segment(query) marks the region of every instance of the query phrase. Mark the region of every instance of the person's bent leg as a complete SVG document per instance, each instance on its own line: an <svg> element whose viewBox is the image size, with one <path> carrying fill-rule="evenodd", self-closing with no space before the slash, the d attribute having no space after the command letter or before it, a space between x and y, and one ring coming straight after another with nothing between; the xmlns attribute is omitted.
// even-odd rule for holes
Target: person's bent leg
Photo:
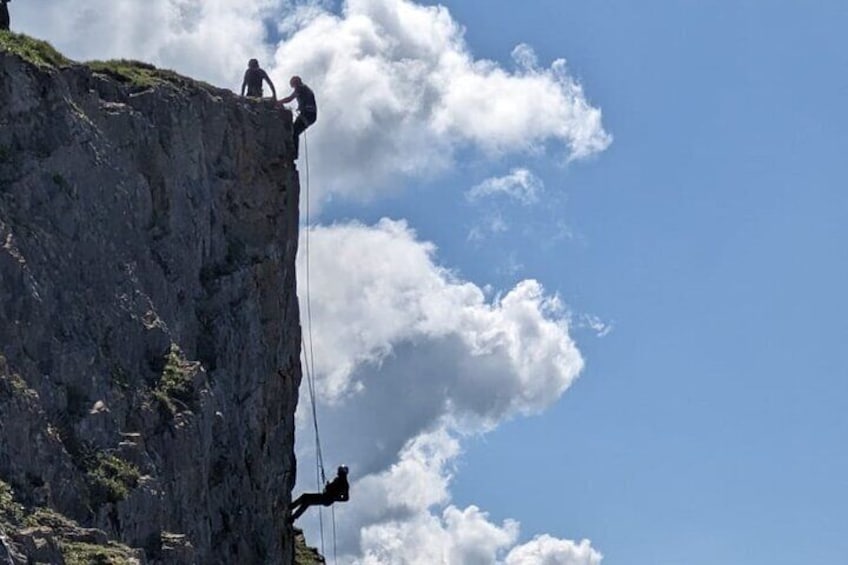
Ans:
<svg viewBox="0 0 848 565"><path fill-rule="evenodd" d="M317 114L313 112L306 112L302 115L305 120L305 124L304 129L308 128L316 122L317 118Z"/></svg>
<svg viewBox="0 0 848 565"><path fill-rule="evenodd" d="M294 521L299 517L311 506L319 504L322 504L325 498L323 494L319 493L303 493L296 501L299 506L295 511L294 509L295 505L293 504L291 508L294 512L292 513L291 520Z"/></svg>
<svg viewBox="0 0 848 565"><path fill-rule="evenodd" d="M293 126L294 159L297 159L299 155L299 135L309 126L301 114L295 120Z"/></svg>
<svg viewBox="0 0 848 565"><path fill-rule="evenodd" d="M308 126L308 124L304 118L303 115L299 115L295 120L293 126L293 136L298 137Z"/></svg>
<svg viewBox="0 0 848 565"><path fill-rule="evenodd" d="M298 508L292 513L290 519L289 517L290 522L294 522L295 521L305 512L308 507L307 505L302 505Z"/></svg>

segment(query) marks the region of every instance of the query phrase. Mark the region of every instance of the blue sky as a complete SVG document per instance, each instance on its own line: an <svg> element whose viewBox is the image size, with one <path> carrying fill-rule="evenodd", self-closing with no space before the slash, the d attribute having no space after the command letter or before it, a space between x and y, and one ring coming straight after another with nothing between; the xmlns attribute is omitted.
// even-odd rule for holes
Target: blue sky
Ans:
<svg viewBox="0 0 848 565"><path fill-rule="evenodd" d="M507 61L513 44L529 42L543 61L563 55L603 113L605 126L616 138L609 149L590 162L563 166L543 161L534 167L549 187L559 187L567 197L557 212L579 236L548 249L542 241L514 241L523 270L559 292L575 311L592 312L614 321L615 331L600 340L584 330L577 340L588 361L584 375L556 406L542 416L512 422L471 445L461 462L453 494L460 503L484 500L495 518L518 517L527 531L590 537L609 563L656 564L751 564L838 563L848 551L848 386L844 348L848 310L843 287L848 277L848 162L843 153L848 147L848 53L844 31L848 26L848 6L839 2L530 2L517 11L514 2L447 2L477 56ZM474 280L504 285L513 282L496 268L505 248L478 249L463 242L456 226L468 223L461 198L413 191L402 200L339 213L375 217L401 209L424 237L438 243L443 258ZM452 181L461 186L473 182L474 172L459 169Z"/></svg>
<svg viewBox="0 0 848 565"><path fill-rule="evenodd" d="M421 485L450 491L419 503L436 517L444 507L487 511L497 555L512 565L505 553L543 533L566 540L590 539L606 565L840 563L848 551L848 365L841 354L846 336L848 161L842 155L848 145L848 5L842 2L769 2L538 0L524 3L492 0L444 3L453 21L464 28L464 46L431 45L435 51L457 49L475 61L491 60L516 78L513 48L522 43L533 48L543 77L555 59L566 58L569 77L581 83L587 103L600 110L613 143L585 158L567 160L569 134L526 129L532 144L489 150L484 141L432 125L452 107L409 125L402 107L387 117L371 104L389 67L367 76L358 54L332 68L340 84L312 74L322 113L310 134L312 171L318 193L317 299L358 296L348 288L323 288L362 276L360 264L385 267L363 247L362 257L344 264L335 257L354 257L340 238L386 245L385 256L399 264L433 242L432 261L409 262L407 271L452 296L471 285L485 294L499 329L512 320L495 301L526 279L536 279L567 306L571 322L568 331L586 362L579 379L570 383L578 359L571 353L558 382L569 390L494 413L494 425L449 430L458 446L437 438L444 460L421 474ZM343 35L309 36L314 16L291 19L291 8L263 0L210 4L196 22L169 36L182 20L143 33L121 18L128 2L90 1L110 27L82 35L62 19L62 2L10 5L23 30L50 39L76 58L142 57L235 89L246 57L258 54L277 82L330 64L316 54ZM326 405L329 460L370 443L358 437L351 447L333 429L392 427L391 414L355 414L357 395L344 388L412 375L408 390L432 401L427 383L438 381L432 352L452 352L420 327L423 318L383 310L379 296L398 298L415 285L391 272L386 281L365 280L363 288L378 289L374 303L320 318L322 339L340 347L321 353L326 392L348 402L338 413ZM361 554L383 563L368 549L391 547L399 515L361 516L386 487L370 475L358 486L365 503L342 517L361 526ZM542 185L536 202L526 205L502 195L471 202L466 194L472 187L524 168ZM395 328L361 351L346 348L360 333L328 332L327 325L346 325L344 315ZM496 115L503 121L526 110L526 91L491 91L510 111ZM549 313L529 325L567 349L567 341L546 323L564 319ZM174 0L154 0L149 21L167 20ZM448 562L470 562L457 533L449 552ZM384 460L383 479L419 456ZM586 325L590 314L613 328L602 338ZM397 37L377 8L371 13L385 37ZM475 317L490 311L466 297L458 302ZM493 383L506 382L523 373L490 369ZM358 5L410 6L403 0L356 0ZM128 45L116 20L147 40ZM289 27L279 38L261 38L285 17ZM450 325L438 338L482 333ZM395 224L372 230L383 217L404 221L410 233ZM238 30L220 49L208 40ZM456 525L445 514L439 523L439 536ZM433 428L455 413L430 413ZM586 553L559 563L594 563ZM518 534L503 523L514 519L522 523ZM480 357L481 366L504 357ZM482 226L482 238L468 236Z"/></svg>
<svg viewBox="0 0 848 565"><path fill-rule="evenodd" d="M524 524L561 524L559 533L590 536L611 563L734 563L745 564L838 563L848 551L848 437L845 282L848 278L846 167L848 52L845 42L848 6L840 2L745 2L537 2L514 17L508 2L487 12L488 25L469 26L469 40L496 52L496 39L481 31L510 29L500 37L531 41L540 54L563 53L598 103L616 142L594 162L573 167L560 177L570 198L565 213L586 242L545 257L528 250L522 261L548 285L555 284L575 309L597 312L615 320L615 331L603 340L578 340L589 361L583 377L555 408L542 418L512 423L469 450L455 490L458 498L498 493L487 505L493 512L520 516ZM541 485L557 485L557 494L524 497L520 491L539 492ZM505 476L472 484L497 467ZM453 8L459 19L473 18L459 3Z"/></svg>

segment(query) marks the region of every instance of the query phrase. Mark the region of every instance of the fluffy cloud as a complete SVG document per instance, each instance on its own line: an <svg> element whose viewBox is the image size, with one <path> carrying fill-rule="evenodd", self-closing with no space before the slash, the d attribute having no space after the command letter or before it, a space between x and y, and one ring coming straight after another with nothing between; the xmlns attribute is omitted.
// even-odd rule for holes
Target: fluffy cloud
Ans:
<svg viewBox="0 0 848 565"><path fill-rule="evenodd" d="M487 515L472 505L463 511L452 506L446 509L441 517L430 515L419 515L404 523L393 522L369 526L363 533L364 555L359 562L365 564L410 564L431 565L435 564L490 565L498 561L498 556L505 548L514 544L518 534L518 523L507 521L500 525L490 522Z"/></svg>
<svg viewBox="0 0 848 565"><path fill-rule="evenodd" d="M79 60L118 58L138 59L173 68L222 86L234 88L240 85L242 73L250 57L268 58L274 49L267 42L265 22L279 12L281 3L277 0L146 0L142 2L130 0L28 0L13 4L15 29L49 40L69 56Z"/></svg>
<svg viewBox="0 0 848 565"><path fill-rule="evenodd" d="M507 175L487 179L471 188L466 194L467 200L474 201L493 196L502 195L517 200L525 205L537 202L539 198L539 193L544 189L544 184L539 178L526 168L515 168Z"/></svg>
<svg viewBox="0 0 848 565"><path fill-rule="evenodd" d="M307 134L314 164L313 181L316 204L336 195L366 199L380 194L394 177L428 177L451 166L455 152L465 147L488 154L534 152L551 143L569 158L582 158L606 149L612 139L602 126L601 111L589 104L579 83L569 74L565 60L558 59L548 67L540 67L530 46L519 45L513 53L515 68L509 69L492 61L475 59L465 43L463 29L444 6L423 6L407 0L347 0L338 14L313 1L297 8L278 0L89 0L32 0L15 7L16 28L50 39L75 59L120 57L143 59L237 90L248 58L258 56L283 92L292 73L301 75L318 95L319 121ZM274 46L267 30L277 27L284 37Z"/></svg>
<svg viewBox="0 0 848 565"><path fill-rule="evenodd" d="M460 455L462 440L470 434L484 433L513 416L538 412L557 400L580 373L584 362L568 333L566 310L555 296L547 295L537 281L525 280L504 294L493 296L436 263L434 245L420 241L404 222L384 219L372 227L354 223L312 228L309 232L312 326L316 378L325 451L337 459L329 463L347 462L358 479L352 489L361 504L339 505L339 545L348 563L497 563L508 557L521 564L534 551L544 551L556 564L561 547L581 547L565 540L554 548L516 545L519 525L511 520L496 525L474 505L462 510L451 504L450 485L455 459ZM308 432L298 437L301 463L310 459Z"/></svg>
<svg viewBox="0 0 848 565"><path fill-rule="evenodd" d="M281 78L297 71L321 93L320 124L311 133L314 150L333 159L333 169L315 175L324 194L355 194L360 197L371 195L394 175L427 175L449 166L457 148L470 147L492 154L534 151L550 140L564 147L571 158L581 158L606 149L611 139L601 125L601 111L588 103L580 84L569 75L564 59L557 60L548 68L539 67L531 48L522 45L515 51L516 69L510 70L492 61L474 59L464 40L462 27L443 6L424 6L405 0L347 0L341 15L314 9L291 16L298 23L285 23L291 35L277 48L275 70Z"/></svg>
<svg viewBox="0 0 848 565"><path fill-rule="evenodd" d="M397 349L409 349L409 354L435 347L442 351L426 379L439 381L450 394L451 405L486 420L541 410L569 386L582 368L582 358L570 337L559 298L545 295L539 282L527 280L489 302L484 291L474 284L463 280L434 262L434 245L418 241L406 222L383 219L373 228L356 223L310 228L311 288L314 326L321 336L315 339L316 370L322 395L334 402L344 395L366 394L364 381L358 371L371 375L397 370ZM493 392L491 384L501 385Z"/></svg>
<svg viewBox="0 0 848 565"><path fill-rule="evenodd" d="M578 544L568 540L557 539L547 535L542 535L523 545L517 547L510 551L505 561L505 565L600 565L603 556L592 547L589 541L584 539Z"/></svg>

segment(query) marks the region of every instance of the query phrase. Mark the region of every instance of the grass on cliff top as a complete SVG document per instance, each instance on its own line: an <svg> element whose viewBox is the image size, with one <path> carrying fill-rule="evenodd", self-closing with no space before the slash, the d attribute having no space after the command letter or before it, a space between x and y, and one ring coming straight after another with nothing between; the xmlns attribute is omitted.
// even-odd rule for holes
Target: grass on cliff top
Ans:
<svg viewBox="0 0 848 565"><path fill-rule="evenodd" d="M171 70L158 68L151 64L133 60L119 59L121 60L93 61L85 63L93 72L105 75L121 83L143 88L151 88L159 86L169 86L180 89L192 86L201 88L211 91L216 89L212 86L206 83L185 77Z"/></svg>
<svg viewBox="0 0 848 565"><path fill-rule="evenodd" d="M214 93L218 89L206 83L185 77L171 70L157 68L153 65L139 61L120 59L122 60L92 61L85 63L93 72L105 75L121 83L142 88L150 88L160 86L169 86L179 89L194 86ZM68 59L47 42L21 34L8 31L0 31L0 51L6 51L17 55L27 61L44 68L57 68L71 65L75 62Z"/></svg>
<svg viewBox="0 0 848 565"><path fill-rule="evenodd" d="M0 50L9 52L15 54L28 61L40 67L55 68L69 65L73 62L66 58L48 43L25 35L6 31L0 31Z"/></svg>

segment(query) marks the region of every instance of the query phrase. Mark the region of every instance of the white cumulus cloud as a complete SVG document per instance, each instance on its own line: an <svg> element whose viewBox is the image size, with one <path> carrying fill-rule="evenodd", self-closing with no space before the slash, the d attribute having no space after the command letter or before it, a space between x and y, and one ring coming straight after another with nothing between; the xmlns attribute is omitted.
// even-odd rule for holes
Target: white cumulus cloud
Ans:
<svg viewBox="0 0 848 565"><path fill-rule="evenodd" d="M529 542L515 548L510 551L505 561L505 565L600 565L602 558L602 554L591 547L591 543L585 539L578 543L567 540L558 539L547 535L541 535Z"/></svg>
<svg viewBox="0 0 848 565"><path fill-rule="evenodd" d="M487 419L540 410L567 388L582 368L582 359L569 334L559 297L546 295L538 281L526 280L488 303L484 291L472 282L464 281L434 262L435 246L419 241L405 222L383 219L373 227L355 223L313 227L309 230L311 306L315 328L322 336L315 339L316 369L322 394L334 401L345 395L362 393L364 382L356 372L366 365L383 372L392 369L398 347L437 347L455 351L451 357L440 355L440 362L457 365L449 372L434 373L428 378L444 380L448 391L456 393L451 402ZM487 389L495 382L509 388L507 397L502 387L493 398Z"/></svg>
<svg viewBox="0 0 848 565"><path fill-rule="evenodd" d="M499 563L524 546L517 546L519 524L511 519L497 525L478 507L459 508L451 503L450 484L464 437L487 432L511 417L538 412L551 405L570 386L583 367L583 359L569 335L566 311L556 296L548 295L537 281L526 280L502 294L490 297L484 290L436 263L434 245L420 241L405 222L385 219L372 226L352 223L313 227L309 232L310 285L314 366L325 451L335 459L327 464L348 463L355 480L351 495L356 504L338 505L340 547L346 563ZM299 460L302 464L313 456L304 418L298 441ZM307 311L305 281L300 277L302 309ZM307 480L298 488L311 488ZM307 526L313 540L316 531Z"/></svg>
<svg viewBox="0 0 848 565"><path fill-rule="evenodd" d="M560 144L571 158L581 158L604 150L612 140L601 123L601 112L587 101L581 85L569 74L565 60L559 59L546 68L539 67L531 48L522 44L514 56L519 67L512 71L492 61L475 59L465 43L463 28L444 6L425 6L406 0L347 0L340 15L311 8L308 15L296 14L297 23L285 27L294 30L276 51L276 68L282 78L296 72L315 85L322 98L319 120L328 126L310 131L314 149L333 161L333 169L316 177L325 194L373 195L384 182L398 174L424 176L449 166L456 149L469 146L490 154L517 153L540 149L547 141Z"/></svg>

